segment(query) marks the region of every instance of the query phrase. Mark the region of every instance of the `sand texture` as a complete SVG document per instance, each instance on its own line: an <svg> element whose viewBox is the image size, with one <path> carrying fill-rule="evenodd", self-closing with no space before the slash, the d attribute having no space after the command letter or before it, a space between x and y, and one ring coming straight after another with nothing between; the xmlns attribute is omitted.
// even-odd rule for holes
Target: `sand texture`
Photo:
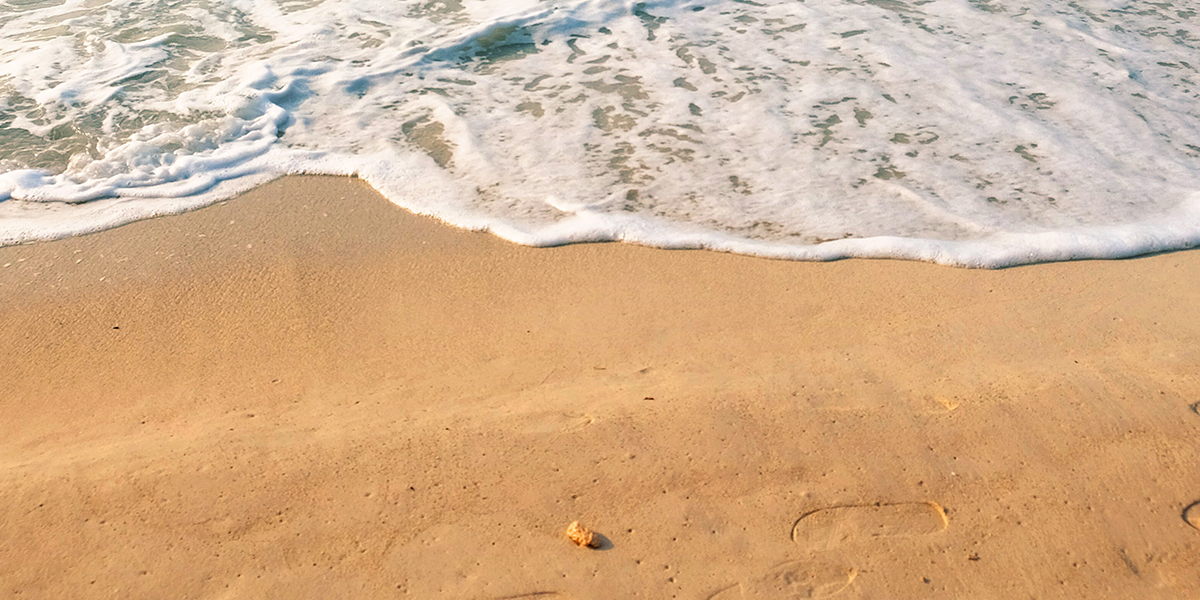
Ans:
<svg viewBox="0 0 1200 600"><path fill-rule="evenodd" d="M615 243L535 250L407 214L354 179L291 176L209 209L49 243L0 250L0 598L352 598L575 599L1200 598L1200 463L1200 252L978 272L891 260L793 263L698 251L665 251ZM602 535L600 549L578 548L563 532L575 520Z"/></svg>

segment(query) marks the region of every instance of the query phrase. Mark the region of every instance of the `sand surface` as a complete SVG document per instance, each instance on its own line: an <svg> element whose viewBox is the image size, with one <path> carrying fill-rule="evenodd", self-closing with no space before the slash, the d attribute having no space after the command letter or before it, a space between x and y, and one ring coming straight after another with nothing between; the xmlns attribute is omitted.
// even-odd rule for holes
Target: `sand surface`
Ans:
<svg viewBox="0 0 1200 600"><path fill-rule="evenodd" d="M699 251L665 251L614 243L533 250L408 214L353 179L291 177L208 209L82 237L0 251L0 598L719 598L1200 598L1200 521L1200 448L1200 251L1124 261L1063 263L997 271L973 271L897 261L790 263ZM572 547L562 532L576 519L605 536L599 551Z"/></svg>

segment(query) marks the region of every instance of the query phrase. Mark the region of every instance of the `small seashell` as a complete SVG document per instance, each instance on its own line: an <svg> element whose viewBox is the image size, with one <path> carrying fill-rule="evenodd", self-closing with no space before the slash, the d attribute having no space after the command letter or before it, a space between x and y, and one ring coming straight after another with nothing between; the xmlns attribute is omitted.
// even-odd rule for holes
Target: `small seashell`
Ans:
<svg viewBox="0 0 1200 600"><path fill-rule="evenodd" d="M592 548L597 548L600 544L595 534L589 529L581 525L578 521L574 521L566 528L566 536L577 545Z"/></svg>
<svg viewBox="0 0 1200 600"><path fill-rule="evenodd" d="M1194 528L1200 529L1200 501L1196 501L1183 510L1183 517L1185 521Z"/></svg>

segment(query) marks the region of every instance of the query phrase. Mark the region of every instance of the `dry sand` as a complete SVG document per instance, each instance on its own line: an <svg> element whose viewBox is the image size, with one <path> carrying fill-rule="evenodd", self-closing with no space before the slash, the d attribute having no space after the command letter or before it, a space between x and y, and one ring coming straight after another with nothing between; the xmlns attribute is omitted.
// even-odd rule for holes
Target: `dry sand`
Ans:
<svg viewBox="0 0 1200 600"><path fill-rule="evenodd" d="M205 210L51 243L0 250L0 597L43 598L806 598L1199 598L1200 534L1184 513L1200 494L1200 252L981 272L894 261L790 263L699 251L664 251L615 243L532 250L395 209L358 180L293 176ZM576 519L605 536L602 550L575 547L562 533Z"/></svg>

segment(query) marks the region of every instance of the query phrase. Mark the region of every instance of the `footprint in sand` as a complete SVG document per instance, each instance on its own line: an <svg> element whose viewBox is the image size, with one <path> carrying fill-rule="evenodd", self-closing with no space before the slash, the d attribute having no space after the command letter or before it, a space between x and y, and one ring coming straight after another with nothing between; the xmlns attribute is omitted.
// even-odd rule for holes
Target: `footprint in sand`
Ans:
<svg viewBox="0 0 1200 600"><path fill-rule="evenodd" d="M828 598L846 589L857 576L857 570L826 564L789 561L775 567L763 577L753 581L741 583L722 590L710 596L708 600L794 600Z"/></svg>
<svg viewBox="0 0 1200 600"><path fill-rule="evenodd" d="M1182 514L1184 520L1195 529L1200 529L1200 501L1197 501L1185 508Z"/></svg>
<svg viewBox="0 0 1200 600"><path fill-rule="evenodd" d="M933 502L905 503L831 507L810 512L800 517L793 527L792 536L793 541L811 549L827 549L846 542L887 537L912 537L943 532L948 526L948 520L942 507Z"/></svg>
<svg viewBox="0 0 1200 600"><path fill-rule="evenodd" d="M579 431L596 422L596 417L586 414L558 413L544 413L534 416L531 420L533 421L521 429L524 433L567 433Z"/></svg>

